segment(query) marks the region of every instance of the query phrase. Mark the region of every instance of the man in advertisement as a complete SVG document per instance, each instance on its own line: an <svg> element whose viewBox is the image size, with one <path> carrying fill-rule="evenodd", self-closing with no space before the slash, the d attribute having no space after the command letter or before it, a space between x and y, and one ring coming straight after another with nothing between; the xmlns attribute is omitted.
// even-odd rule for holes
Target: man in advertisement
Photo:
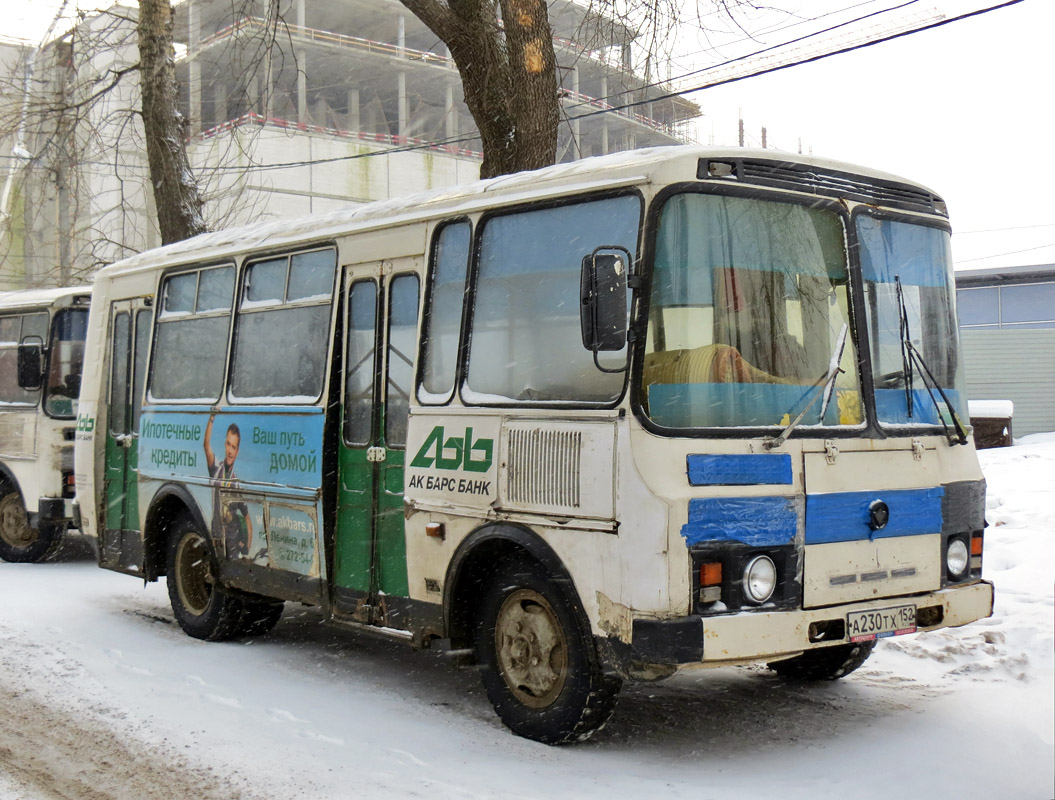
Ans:
<svg viewBox="0 0 1055 800"><path fill-rule="evenodd" d="M214 488L213 503L212 535L215 540L223 542L228 558L247 556L253 531L251 518L246 503L242 501L223 502L221 490L236 487L234 465L239 452L241 435L237 424L232 423L228 426L224 441L224 459L218 463L211 445L213 423L219 410L214 406L204 433L203 443L210 483Z"/></svg>

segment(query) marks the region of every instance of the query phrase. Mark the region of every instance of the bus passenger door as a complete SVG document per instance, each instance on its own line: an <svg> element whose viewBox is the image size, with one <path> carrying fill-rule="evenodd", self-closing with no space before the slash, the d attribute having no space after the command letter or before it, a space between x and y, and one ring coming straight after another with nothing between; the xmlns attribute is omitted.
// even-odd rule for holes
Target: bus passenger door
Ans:
<svg viewBox="0 0 1055 800"><path fill-rule="evenodd" d="M101 527L100 558L103 565L113 569L135 572L144 565L138 506L138 431L153 310L145 307L142 300L114 302L111 307L110 371L104 472L105 520Z"/></svg>
<svg viewBox="0 0 1055 800"><path fill-rule="evenodd" d="M346 279L344 389L339 476L338 516L335 547L335 604L339 612L350 613L361 621L387 623L382 597L408 597L403 508L403 474L405 441L417 337L418 277L410 273L379 277L376 270L371 275L349 273Z"/></svg>

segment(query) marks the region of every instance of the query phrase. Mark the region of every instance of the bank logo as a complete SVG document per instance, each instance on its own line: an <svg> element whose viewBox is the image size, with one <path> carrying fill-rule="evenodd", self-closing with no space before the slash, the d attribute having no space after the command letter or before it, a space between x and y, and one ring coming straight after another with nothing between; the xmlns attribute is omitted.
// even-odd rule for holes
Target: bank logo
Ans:
<svg viewBox="0 0 1055 800"><path fill-rule="evenodd" d="M77 417L76 431L88 433L93 432L94 428L94 418L86 415L81 415Z"/></svg>
<svg viewBox="0 0 1055 800"><path fill-rule="evenodd" d="M466 426L463 436L446 436L445 428L441 425L433 429L411 462L410 467L427 468L433 467L439 470L462 470L470 472L487 472L492 465L494 444L494 439L473 439L473 429Z"/></svg>

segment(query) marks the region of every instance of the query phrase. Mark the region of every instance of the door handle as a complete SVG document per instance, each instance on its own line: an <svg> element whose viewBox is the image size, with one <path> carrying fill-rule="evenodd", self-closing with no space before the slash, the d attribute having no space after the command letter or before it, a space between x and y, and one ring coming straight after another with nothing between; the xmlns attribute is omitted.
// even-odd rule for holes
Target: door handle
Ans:
<svg viewBox="0 0 1055 800"><path fill-rule="evenodd" d="M366 452L368 462L381 462L385 461L387 452L384 447L378 447L369 447Z"/></svg>

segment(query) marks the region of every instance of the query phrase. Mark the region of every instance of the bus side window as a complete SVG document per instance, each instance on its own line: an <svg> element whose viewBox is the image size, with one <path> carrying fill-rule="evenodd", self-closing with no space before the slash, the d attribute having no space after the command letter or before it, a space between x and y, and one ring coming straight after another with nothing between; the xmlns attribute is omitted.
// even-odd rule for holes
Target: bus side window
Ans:
<svg viewBox="0 0 1055 800"><path fill-rule="evenodd" d="M130 325L128 312L121 312L114 316L113 328L110 393L110 432L116 436L129 433L128 383L129 371Z"/></svg>
<svg viewBox="0 0 1055 800"><path fill-rule="evenodd" d="M376 344L377 286L372 280L359 280L352 284L349 290L346 353L346 375L344 439L350 445L365 446L371 443L373 438L373 422Z"/></svg>
<svg viewBox="0 0 1055 800"><path fill-rule="evenodd" d="M234 402L266 398L283 398L286 402L307 403L317 401L325 379L326 355L329 351L331 303L337 256L333 247L254 262L247 267L246 287L236 317L230 384L230 399Z"/></svg>
<svg viewBox="0 0 1055 800"><path fill-rule="evenodd" d="M417 333L419 282L417 275L408 274L395 276L390 283L385 420L385 444L390 447L405 447L409 410L409 400L413 377L414 356Z"/></svg>
<svg viewBox="0 0 1055 800"><path fill-rule="evenodd" d="M432 256L433 260L427 299L425 333L422 339L422 354L421 387L418 398L422 403L440 404L446 402L453 394L470 246L471 226L467 221L444 225L436 234Z"/></svg>
<svg viewBox="0 0 1055 800"><path fill-rule="evenodd" d="M234 286L234 267L227 265L169 276L163 281L155 336L154 355L148 392L153 400L195 400L199 402L211 402L220 398L224 374Z"/></svg>

